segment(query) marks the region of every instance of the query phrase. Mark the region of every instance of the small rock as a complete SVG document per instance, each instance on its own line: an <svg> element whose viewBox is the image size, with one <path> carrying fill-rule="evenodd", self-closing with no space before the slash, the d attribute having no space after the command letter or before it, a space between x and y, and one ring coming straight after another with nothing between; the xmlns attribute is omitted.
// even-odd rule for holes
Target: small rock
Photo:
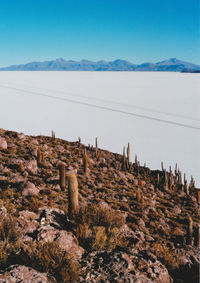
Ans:
<svg viewBox="0 0 200 283"><path fill-rule="evenodd" d="M22 133L18 133L17 136L18 139L22 141L24 141L26 138L24 134Z"/></svg>
<svg viewBox="0 0 200 283"><path fill-rule="evenodd" d="M34 174L36 174L38 169L37 165L37 161L36 160L32 160L28 162L25 164L25 167L29 170Z"/></svg>
<svg viewBox="0 0 200 283"><path fill-rule="evenodd" d="M31 144L35 145L39 145L39 143L37 139L32 139L31 142Z"/></svg>
<svg viewBox="0 0 200 283"><path fill-rule="evenodd" d="M0 137L0 148L3 149L7 149L7 142L5 138Z"/></svg>

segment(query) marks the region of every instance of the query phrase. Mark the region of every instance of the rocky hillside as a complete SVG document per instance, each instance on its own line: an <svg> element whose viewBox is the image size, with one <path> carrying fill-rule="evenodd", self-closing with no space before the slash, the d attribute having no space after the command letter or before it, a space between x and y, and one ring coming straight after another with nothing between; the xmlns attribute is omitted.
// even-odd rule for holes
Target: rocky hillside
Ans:
<svg viewBox="0 0 200 283"><path fill-rule="evenodd" d="M81 140L74 142L70 142L53 137L38 136L34 137L15 132L0 129L0 282L129 282L158 283L183 282L198 283L198 248L200 244L200 230L198 224L198 204L200 196L192 179L190 183L182 177L177 167L174 173L165 169L153 171L146 167L142 167L136 159L134 163L129 162L130 147L121 155L113 153L94 147L81 144Z"/></svg>

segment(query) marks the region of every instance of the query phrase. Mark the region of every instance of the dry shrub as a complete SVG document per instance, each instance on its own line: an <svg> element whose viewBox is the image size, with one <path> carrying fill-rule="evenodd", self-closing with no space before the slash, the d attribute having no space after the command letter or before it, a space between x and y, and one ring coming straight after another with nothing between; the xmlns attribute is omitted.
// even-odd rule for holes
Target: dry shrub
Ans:
<svg viewBox="0 0 200 283"><path fill-rule="evenodd" d="M39 196L29 196L25 198L24 197L22 201L20 210L26 210L31 211L37 213L38 213L38 209L43 206L42 200L41 202L38 197Z"/></svg>
<svg viewBox="0 0 200 283"><path fill-rule="evenodd" d="M123 244L122 238L122 234L120 232L120 227L124 226L125 220L121 214L114 210L109 208L97 206L96 204L91 206L87 207L81 209L76 217L75 222L75 226L74 231L78 239L80 244L84 246L86 249L93 250L101 250L106 249L112 251L115 247Z"/></svg>
<svg viewBox="0 0 200 283"><path fill-rule="evenodd" d="M124 217L118 212L113 209L96 205L93 205L82 208L76 218L76 222L79 223L87 223L90 227L90 225L97 226L104 226L106 229L111 228L118 227L118 228L124 225L125 221Z"/></svg>
<svg viewBox="0 0 200 283"><path fill-rule="evenodd" d="M12 259L15 258L20 249L20 245L21 233L18 231L16 218L12 216L8 215L4 216L0 219L0 268L7 266Z"/></svg>
<svg viewBox="0 0 200 283"><path fill-rule="evenodd" d="M121 243L122 245L122 236L119 229L117 228L113 228L106 231L105 227L101 226L94 227L93 234L91 240L91 246L92 250L97 250L99 251L105 249L109 251L112 251L115 247L120 245Z"/></svg>
<svg viewBox="0 0 200 283"><path fill-rule="evenodd" d="M39 242L33 246L23 250L20 255L22 263L31 267L41 272L44 272L52 275L59 282L65 283L66 282L77 282L79 275L79 269L78 262L73 259L73 255L68 253L65 251L61 250L57 241L54 242L42 243Z"/></svg>
<svg viewBox="0 0 200 283"><path fill-rule="evenodd" d="M167 268L174 269L178 267L179 266L179 262L178 258L175 257L172 250L163 244L158 243L154 243L151 248L152 248L153 252L156 256Z"/></svg>

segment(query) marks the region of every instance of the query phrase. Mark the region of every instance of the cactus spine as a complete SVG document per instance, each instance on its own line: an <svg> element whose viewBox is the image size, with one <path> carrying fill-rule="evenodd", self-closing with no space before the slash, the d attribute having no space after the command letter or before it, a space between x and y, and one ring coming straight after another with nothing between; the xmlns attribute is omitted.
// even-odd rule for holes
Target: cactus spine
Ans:
<svg viewBox="0 0 200 283"><path fill-rule="evenodd" d="M79 212L79 208L78 191L78 183L77 178L75 174L72 174L68 176L68 214L70 219L73 219L75 215Z"/></svg>

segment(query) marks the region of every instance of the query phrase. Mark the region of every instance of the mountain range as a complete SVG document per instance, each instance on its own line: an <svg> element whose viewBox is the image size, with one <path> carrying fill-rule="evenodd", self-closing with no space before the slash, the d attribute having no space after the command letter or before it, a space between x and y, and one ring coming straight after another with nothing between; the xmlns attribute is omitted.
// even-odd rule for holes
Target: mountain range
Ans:
<svg viewBox="0 0 200 283"><path fill-rule="evenodd" d="M141 64L134 64L125 60L118 59L113 61L106 61L102 60L97 62L85 60L77 61L69 60L65 60L61 58L54 60L50 61L38 62L31 62L26 64L7 66L9 67L0 68L0 71L153 71L188 72L200 72L200 66L192 63L183 61L173 58L163 61L155 63L149 63L149 62Z"/></svg>

